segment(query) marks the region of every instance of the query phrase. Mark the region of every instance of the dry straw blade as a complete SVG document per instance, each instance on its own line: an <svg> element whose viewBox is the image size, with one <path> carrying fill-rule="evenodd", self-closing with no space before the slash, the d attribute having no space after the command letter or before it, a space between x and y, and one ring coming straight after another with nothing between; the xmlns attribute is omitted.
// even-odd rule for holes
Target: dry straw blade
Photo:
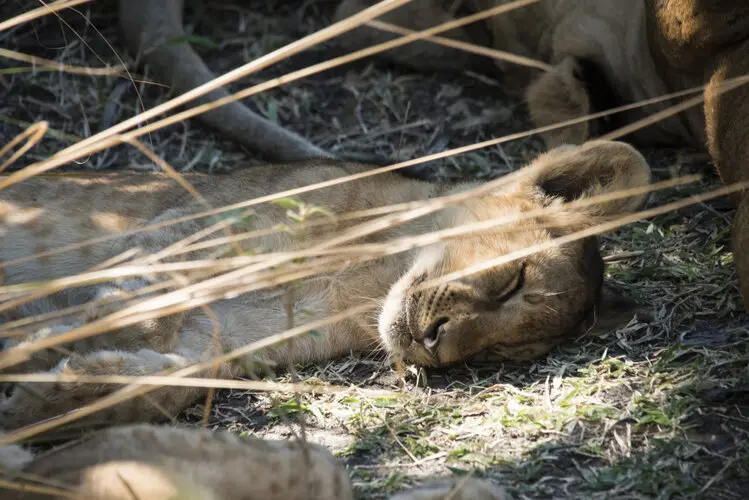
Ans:
<svg viewBox="0 0 749 500"><path fill-rule="evenodd" d="M100 376L53 374L8 374L0 376L0 382L27 383L64 383L132 385L167 387L200 387L205 388L247 390L261 392L281 392L289 393L294 392L316 394L348 394L355 393L367 397L397 397L401 394L392 391L354 387L344 387L332 385L322 385L299 383L285 383L264 381L208 378L197 377L183 378L172 376Z"/></svg>
<svg viewBox="0 0 749 500"><path fill-rule="evenodd" d="M29 63L35 66L30 67L28 71L47 70L57 71L90 76L115 76L122 75L124 68L123 66L115 67L98 68L82 67L60 63L56 61L34 56L3 48L0 48L0 57Z"/></svg>
<svg viewBox="0 0 749 500"><path fill-rule="evenodd" d="M0 479L0 489L4 489L14 491L18 491L32 493L36 493L54 498L62 498L81 499L81 495L78 492L52 486L46 486L42 484L33 484L29 482L7 481L9 480ZM30 478L26 481L35 481L46 482L45 478Z"/></svg>
<svg viewBox="0 0 749 500"><path fill-rule="evenodd" d="M4 31L13 27L53 13L92 1L93 0L60 0L45 5L44 1L40 1L43 5L37 8L9 19L0 23L0 32Z"/></svg>
<svg viewBox="0 0 749 500"><path fill-rule="evenodd" d="M545 71L551 70L552 66L541 61L527 57L500 50L448 38L436 36L427 36L422 39L440 45L465 51L471 53L488 57L496 60L508 62L522 66L530 67ZM411 35L418 32L389 23L376 20L367 23L368 26L392 33L403 35Z"/></svg>
<svg viewBox="0 0 749 500"><path fill-rule="evenodd" d="M37 144L43 137L48 129L49 124L45 121L41 121L30 126L20 134L15 137L0 149L0 160L16 146L20 143L25 140L24 144L5 161L0 166L0 172L2 172Z"/></svg>

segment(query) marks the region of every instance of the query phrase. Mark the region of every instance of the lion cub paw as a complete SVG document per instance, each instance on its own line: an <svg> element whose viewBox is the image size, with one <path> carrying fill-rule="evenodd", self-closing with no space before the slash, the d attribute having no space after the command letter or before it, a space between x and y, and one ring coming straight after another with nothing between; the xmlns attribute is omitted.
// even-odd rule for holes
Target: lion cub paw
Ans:
<svg viewBox="0 0 749 500"><path fill-rule="evenodd" d="M5 387L0 397L0 428L10 430L17 429L44 419L46 414L50 414L54 407L54 394L44 389L47 384L42 385L38 384L29 385L21 384L14 385Z"/></svg>

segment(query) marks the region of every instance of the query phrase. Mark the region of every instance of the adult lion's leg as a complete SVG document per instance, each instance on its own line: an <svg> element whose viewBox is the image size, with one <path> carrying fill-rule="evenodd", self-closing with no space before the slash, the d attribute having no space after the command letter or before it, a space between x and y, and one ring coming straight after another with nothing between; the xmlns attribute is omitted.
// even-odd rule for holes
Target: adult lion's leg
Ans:
<svg viewBox="0 0 749 500"><path fill-rule="evenodd" d="M749 74L749 42L746 42L725 56L712 76L705 94L706 133L708 141L708 147L716 167L723 181L727 184L749 180L749 86L743 85L719 95L719 90L730 79ZM734 218L732 239L733 253L745 307L749 310L749 195L745 190L739 198L738 210Z"/></svg>
<svg viewBox="0 0 749 500"><path fill-rule="evenodd" d="M177 40L185 35L182 23L183 0L119 0L119 20L126 39L133 50L141 55L145 61L154 68L161 78L180 94L201 86L215 77L200 57L187 42ZM264 155L271 161L293 161L317 157L330 157L330 154L312 144L305 139L255 114L240 102L234 102L199 115L199 119L224 135ZM225 88L220 88L193 101L192 105L203 104L214 101L229 95Z"/></svg>
<svg viewBox="0 0 749 500"><path fill-rule="evenodd" d="M456 49L450 48L430 42L421 41L408 44L385 52L382 57L399 64L423 71L433 70L460 71L487 65L487 58ZM415 0L382 16L378 20L416 31L421 31L454 20L455 16L442 7L440 0ZM391 40L401 36L364 25L342 35L337 39L339 44L350 50L358 50ZM481 31L482 25L475 24L468 27L454 29L441 34L439 36L472 43L487 45L489 41L488 35ZM337 9L334 20L339 21L357 13L374 4L378 0L343 0Z"/></svg>
<svg viewBox="0 0 749 500"><path fill-rule="evenodd" d="M591 104L586 85L582 77L582 69L578 60L571 56L564 59L549 71L542 74L527 88L526 97L530 116L536 127L545 127L584 116L591 112ZM588 121L541 133L547 148L551 149L564 144L583 144L591 135Z"/></svg>

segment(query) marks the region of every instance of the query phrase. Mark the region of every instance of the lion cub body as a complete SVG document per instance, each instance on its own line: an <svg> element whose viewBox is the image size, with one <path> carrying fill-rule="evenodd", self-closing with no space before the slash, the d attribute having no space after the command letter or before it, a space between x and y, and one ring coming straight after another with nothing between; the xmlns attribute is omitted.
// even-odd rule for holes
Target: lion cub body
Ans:
<svg viewBox="0 0 749 500"><path fill-rule="evenodd" d="M119 173L97 176L37 178L6 189L0 195L0 216L4 217L0 261L7 262L68 245L114 235L204 211L205 207L166 175L155 173ZM139 248L146 254L154 254L222 219L218 216L167 226L157 231L143 232L70 251L4 266L0 271L0 278L7 286L32 280L52 280L81 273L132 248ZM280 165L242 170L227 176L190 175L184 176L212 207L219 207L313 183L322 182L364 171L366 167L351 164L313 163L306 165ZM326 279L307 282L296 292L295 314L305 322L317 320L355 305L357 297L380 297L405 270L405 259L393 258L328 273ZM282 293L267 291L218 302L212 306L221 323L221 336L226 348L235 348L287 329ZM333 213L355 212L385 205L426 199L439 193L437 186L419 181L404 184L394 175L356 181L343 188L331 188L309 193L301 197L307 205L323 207ZM324 342L311 340L298 346L300 360L316 361L370 345L378 337L375 324L363 321L332 328ZM204 349L204 338L210 338L213 325L199 309L185 318L178 336L181 346L196 355ZM244 217L244 231L270 229L279 224L295 225L282 206L263 204ZM239 243L244 251L291 251L301 248L302 239L284 231L274 232ZM87 290L59 295L23 306L22 315L40 314L92 300L100 290ZM352 224L342 222L308 231L304 243L310 245L343 231ZM418 231L424 223L417 222L409 226L395 228L381 236L392 238ZM124 348L151 347L133 330L134 337L115 340ZM214 247L189 254L189 259L205 259L219 255ZM156 350L162 350L174 340L165 336L162 329ZM138 287L138 280L124 284L130 288ZM273 361L286 362L279 351ZM226 236L222 231L216 231L211 237ZM236 210L228 215L241 215Z"/></svg>
<svg viewBox="0 0 749 500"><path fill-rule="evenodd" d="M0 358L13 371L103 375L147 375L185 366L266 338L290 327L320 320L355 307L370 305L373 311L334 323L319 334L296 339L292 350L286 343L267 348L260 355L266 363L281 364L328 360L345 353L385 347L392 355L424 365L447 365L489 350L515 359L539 357L560 342L606 316L606 301L601 301L603 266L596 240L589 238L559 246L424 290L415 290L419 284L595 224L599 219L635 210L646 199L640 195L596 205L565 208L564 202L649 184L649 168L640 154L623 143L599 141L577 148L563 147L542 155L501 188L470 197L420 218L384 225L382 230L363 239L357 220L317 215L295 233L275 227L283 223L295 228L282 205L268 203L253 206L251 215L233 212L241 223L233 230L261 232L258 238L236 240L241 248L224 245L220 251L205 243L226 234L217 230L207 231L188 254L173 253L183 241L226 219L188 217L211 207L230 206L259 196L366 171L367 166L324 162L240 170L228 176L191 175L186 178L204 198L198 201L170 178L160 174L127 174L34 178L0 191L0 262L5 286L74 277L135 249L137 262L221 262L241 252L288 252L346 236L348 243L376 243L505 218L506 222L492 230L445 239L368 261L348 260L294 285L293 291L261 280L271 274L220 274L209 279L228 280L208 309L201 307L157 319L150 319L107 333L63 344L61 349L34 350L34 344L116 311L122 300L142 293L141 301L157 296L165 275L142 270L129 277L61 291L18 306L6 314L6 321L82 306L83 315L59 315L51 326L19 326ZM305 207L318 207L339 215L466 191L472 186L444 186L387 175L369 177L299 195ZM13 428L72 410L112 390L111 386L67 383L34 385L34 393L16 389L0 403L0 428ZM90 417L104 424L157 420L181 412L204 392L192 386L162 389ZM220 365L219 377L242 375L252 361ZM95 244L53 253L49 251L92 239ZM199 287L181 300L201 297ZM523 218L528 213L545 209L551 212ZM307 257L325 263L325 255ZM233 273L253 268L251 262Z"/></svg>

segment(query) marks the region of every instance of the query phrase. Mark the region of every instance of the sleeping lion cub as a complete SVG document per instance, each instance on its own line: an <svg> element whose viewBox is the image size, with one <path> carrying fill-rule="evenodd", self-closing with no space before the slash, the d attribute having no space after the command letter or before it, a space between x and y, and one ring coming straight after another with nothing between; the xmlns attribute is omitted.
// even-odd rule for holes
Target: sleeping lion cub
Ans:
<svg viewBox="0 0 749 500"><path fill-rule="evenodd" d="M551 125L595 112L705 85L705 107L696 106L627 136L636 146L687 146L708 150L725 184L749 180L749 84L722 93L728 80L749 75L749 3L744 0L540 0L534 3L446 33L447 37L482 44L545 62L551 67L548 72L504 62L496 62L510 90L526 97L530 115L537 126ZM508 3L512 0L415 0L381 17L382 21L421 31L469 13ZM460 70L488 62L486 58L424 41L383 53L386 58L420 69ZM544 133L548 148L563 144L579 144L617 126L651 115L675 102L661 102L601 119ZM732 246L744 303L749 310L749 195L743 194L734 220ZM348 48L362 48L395 36L366 26L346 33L341 39ZM342 19L376 2L372 0L342 0L336 17ZM457 5L467 12L454 12Z"/></svg>
<svg viewBox="0 0 749 500"><path fill-rule="evenodd" d="M147 375L201 361L215 353L213 335L217 319L222 350L231 350L288 329L290 309L297 324L319 320L360 305L381 304L370 313L332 325L321 335L308 335L295 341L293 350L285 343L263 351L264 361L277 364L323 361L354 351L368 351L382 345L394 356L423 365L448 365L488 350L517 360L541 356L562 340L584 333L593 323L633 317L622 302L602 292L603 266L596 238L572 242L437 287L411 291L414 285L588 227L606 218L637 210L647 197L632 196L596 205L566 207L563 202L650 184L650 169L642 156L624 142L594 141L578 147L564 146L543 154L520 172L520 177L496 191L470 197L443 210L367 238L371 243L520 214L550 206L553 212L479 233L461 236L373 261L349 264L296 285L292 305L285 290L278 287L239 295L211 304L210 310L198 308L39 352L28 350L32 342L62 333L77 325L64 322L11 340L0 360L19 355L26 360L7 369L12 372L49 370L53 373L105 375ZM169 178L157 173L115 174L34 178L0 191L0 279L6 285L50 280L81 273L136 246L152 255L214 223L217 219L198 219L31 260L12 261L66 245L158 223L202 211L205 207ZM320 161L303 165L269 166L237 171L227 176L190 175L186 177L213 207L219 207L271 193L366 171L368 166ZM310 192L301 197L304 202L340 214L471 190L474 185L448 186L407 179L388 173ZM8 390L0 406L0 429L15 428L73 410L114 389L112 385L34 384L33 390ZM162 419L166 413L174 416L198 399L205 389L172 386L98 413L92 418L105 425ZM115 299L154 283L152 278L135 278L65 291L19 306L7 319L37 315L102 298ZM355 225L341 220L331 226L310 226L303 241L283 230L241 243L244 250L289 251L344 233ZM285 209L272 203L257 206L251 220L254 230L272 228L285 220ZM249 362L221 365L219 377L241 376ZM204 247L190 255L191 259L207 259L215 249ZM86 313L89 320L103 315L94 308Z"/></svg>

